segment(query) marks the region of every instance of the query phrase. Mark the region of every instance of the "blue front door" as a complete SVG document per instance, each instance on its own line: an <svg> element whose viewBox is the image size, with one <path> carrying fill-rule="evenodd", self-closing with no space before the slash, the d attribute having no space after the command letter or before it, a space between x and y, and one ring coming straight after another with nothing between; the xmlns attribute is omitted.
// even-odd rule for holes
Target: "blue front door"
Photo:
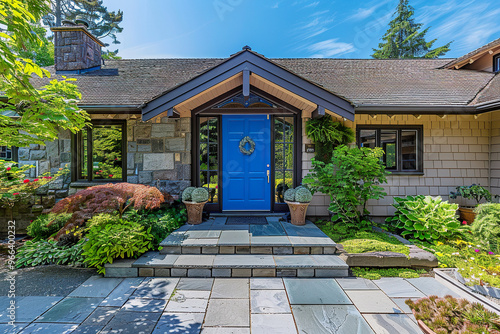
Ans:
<svg viewBox="0 0 500 334"><path fill-rule="evenodd" d="M223 163L222 170L223 174L222 183L222 209L226 211L269 211L271 207L270 167L271 151L271 133L270 120L267 115L222 115L222 157ZM240 151L240 141L248 135L255 143L255 149L252 154L246 155ZM245 148L250 150L250 144L246 144Z"/></svg>

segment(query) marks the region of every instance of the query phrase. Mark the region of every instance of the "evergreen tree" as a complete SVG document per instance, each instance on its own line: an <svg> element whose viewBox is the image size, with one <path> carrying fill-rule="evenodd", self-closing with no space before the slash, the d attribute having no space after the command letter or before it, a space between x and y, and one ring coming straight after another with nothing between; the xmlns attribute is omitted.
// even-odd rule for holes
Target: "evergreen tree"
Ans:
<svg viewBox="0 0 500 334"><path fill-rule="evenodd" d="M89 31L98 38L102 39L106 37L110 37L113 44L119 44L116 34L122 32L123 28L119 26L123 18L123 13L120 9L118 12L110 11L103 4L103 0L51 0L52 12L44 17L44 23L50 26L61 26L63 19L72 20L79 18L86 19L89 23Z"/></svg>
<svg viewBox="0 0 500 334"><path fill-rule="evenodd" d="M451 42L438 48L432 49L436 39L426 43L425 36L430 28L420 31L423 25L415 22L414 15L414 11L413 7L409 5L409 0L400 0L394 15L394 19L389 23L389 28L383 37L384 42L379 44L378 49L373 49L374 53L372 57L378 59L400 59L423 58L436 58L447 53L450 49Z"/></svg>

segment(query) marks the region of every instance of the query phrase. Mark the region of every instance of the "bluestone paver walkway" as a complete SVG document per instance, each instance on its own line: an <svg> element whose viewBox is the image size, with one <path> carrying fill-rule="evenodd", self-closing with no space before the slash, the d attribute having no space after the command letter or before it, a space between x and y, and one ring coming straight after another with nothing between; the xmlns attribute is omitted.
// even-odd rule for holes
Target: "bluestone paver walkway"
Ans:
<svg viewBox="0 0 500 334"><path fill-rule="evenodd" d="M6 297L0 297L0 333L195 333L285 333L336 333L340 334L361 333L421 333L410 310L403 302L408 298L416 298L432 294L441 295L445 292L452 292L432 278L409 279L387 278L377 281L370 281L359 278L318 278L314 279L288 278L141 278L128 279L105 278L93 276L66 296L53 296L19 297L15 300L18 304L16 326L9 325L7 317L10 300Z"/></svg>

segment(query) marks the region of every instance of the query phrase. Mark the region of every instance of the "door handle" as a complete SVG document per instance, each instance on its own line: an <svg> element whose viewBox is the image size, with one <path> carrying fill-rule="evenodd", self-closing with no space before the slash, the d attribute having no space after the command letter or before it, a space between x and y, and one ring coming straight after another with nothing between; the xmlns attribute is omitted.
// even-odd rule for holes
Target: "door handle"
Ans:
<svg viewBox="0 0 500 334"><path fill-rule="evenodd" d="M271 171L267 170L267 182L270 183L270 172Z"/></svg>

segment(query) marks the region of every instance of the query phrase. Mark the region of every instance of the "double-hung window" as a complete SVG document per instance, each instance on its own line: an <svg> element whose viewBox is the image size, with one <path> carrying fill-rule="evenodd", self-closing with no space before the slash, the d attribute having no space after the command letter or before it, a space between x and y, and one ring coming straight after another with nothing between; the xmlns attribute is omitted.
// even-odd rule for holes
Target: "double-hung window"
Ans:
<svg viewBox="0 0 500 334"><path fill-rule="evenodd" d="M423 173L423 142L422 138L423 134L423 130L422 126L382 126L357 126L357 142L359 147L371 147L369 148L381 147L384 151L383 161L386 167L386 169L394 173Z"/></svg>
<svg viewBox="0 0 500 334"><path fill-rule="evenodd" d="M500 70L500 54L498 54L493 57L494 62L493 67L494 72L499 72Z"/></svg>

